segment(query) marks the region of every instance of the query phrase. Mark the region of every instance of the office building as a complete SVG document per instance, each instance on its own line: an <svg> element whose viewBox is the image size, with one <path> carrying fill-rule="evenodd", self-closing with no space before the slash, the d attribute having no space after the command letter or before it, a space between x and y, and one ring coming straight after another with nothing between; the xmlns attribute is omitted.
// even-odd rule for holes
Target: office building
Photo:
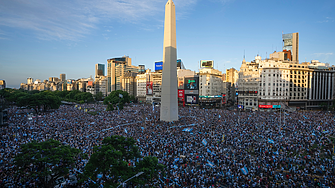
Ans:
<svg viewBox="0 0 335 188"><path fill-rule="evenodd" d="M244 58L243 60L240 69L238 77L238 101L237 101L240 106L241 109L250 110L254 110L258 109L258 94L260 78L259 63L260 65L261 58L260 56L256 56L254 61L250 62L246 62Z"/></svg>
<svg viewBox="0 0 335 188"><path fill-rule="evenodd" d="M128 71L130 72L126 72L122 78L121 83L121 85L122 91L126 91L129 95L130 96L135 96L136 94L136 86L137 88L136 79L137 74L136 72L132 72Z"/></svg>
<svg viewBox="0 0 335 188"><path fill-rule="evenodd" d="M136 92L136 97L139 102L145 102L146 100L146 90L147 80L147 76L150 71L150 69L148 69L147 68L146 73L142 74L138 74L136 77L136 85L137 83Z"/></svg>
<svg viewBox="0 0 335 188"><path fill-rule="evenodd" d="M238 78L238 71L234 68L230 68L232 69L226 69L226 80L224 81L229 82L233 84L236 85Z"/></svg>
<svg viewBox="0 0 335 188"><path fill-rule="evenodd" d="M94 84L96 92L95 93L101 92L103 95L104 96L106 97L107 95L107 76L99 76L101 77L96 77Z"/></svg>
<svg viewBox="0 0 335 188"><path fill-rule="evenodd" d="M221 95L223 92L222 88L223 90L222 72L218 70L211 68L203 68L202 70L201 68L198 74L199 76L199 95L202 96L212 96Z"/></svg>
<svg viewBox="0 0 335 188"><path fill-rule="evenodd" d="M60 80L61 82L65 82L66 80L66 74L60 74Z"/></svg>
<svg viewBox="0 0 335 188"><path fill-rule="evenodd" d="M122 56L124 57L108 59L107 62L107 82L108 80L107 88L107 92L108 94L116 90L122 90L122 85L121 83L125 73L130 72L138 73L139 71L139 67L131 65L131 58L128 57L130 56Z"/></svg>
<svg viewBox="0 0 335 188"><path fill-rule="evenodd" d="M105 76L105 65L103 64L95 64L95 76L96 78L101 76Z"/></svg>
<svg viewBox="0 0 335 188"><path fill-rule="evenodd" d="M284 34L282 35L283 43L283 52L285 52L286 57L283 58L286 60L287 60L295 62L299 62L299 33L290 33L288 34ZM290 56L291 58L291 59L289 58Z"/></svg>

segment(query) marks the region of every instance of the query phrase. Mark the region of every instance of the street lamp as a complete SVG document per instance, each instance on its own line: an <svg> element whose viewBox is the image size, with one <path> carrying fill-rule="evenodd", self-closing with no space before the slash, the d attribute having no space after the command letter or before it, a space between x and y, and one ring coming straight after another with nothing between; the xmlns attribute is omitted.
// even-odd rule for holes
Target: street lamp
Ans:
<svg viewBox="0 0 335 188"><path fill-rule="evenodd" d="M140 172L138 173L132 177L128 179L119 185L117 188L121 186L122 184L123 186L127 183L126 182L134 178L139 176L145 172Z"/></svg>

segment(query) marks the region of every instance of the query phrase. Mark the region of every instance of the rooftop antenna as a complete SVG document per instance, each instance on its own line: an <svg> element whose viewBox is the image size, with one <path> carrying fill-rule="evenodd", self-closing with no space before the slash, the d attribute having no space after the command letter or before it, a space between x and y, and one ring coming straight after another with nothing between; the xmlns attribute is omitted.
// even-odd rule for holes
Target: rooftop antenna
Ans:
<svg viewBox="0 0 335 188"><path fill-rule="evenodd" d="M245 60L245 48L244 51L244 57L243 57Z"/></svg>

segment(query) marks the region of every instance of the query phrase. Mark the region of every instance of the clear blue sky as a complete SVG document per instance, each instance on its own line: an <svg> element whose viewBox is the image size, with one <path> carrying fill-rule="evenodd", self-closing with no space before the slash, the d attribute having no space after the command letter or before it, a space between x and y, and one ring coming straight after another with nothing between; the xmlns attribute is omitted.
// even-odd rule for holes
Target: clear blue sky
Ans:
<svg viewBox="0 0 335 188"><path fill-rule="evenodd" d="M106 63L106 59L126 55L131 57L134 65L144 64L153 70L154 61L162 60L163 40L164 11L166 0L11 0L1 0L0 5L0 79L5 79L9 87L19 87L20 83L26 83L26 78L30 77L43 80L53 76L58 77L62 73L66 73L67 77L75 79L94 76L94 68L96 63ZM284 0L280 1L262 0L174 0L177 14L177 53L184 63L186 68L197 71L199 60L214 60L214 66L225 73L225 68L240 68L245 49L246 60L251 62L258 53L264 58L274 51L282 49L281 33L299 32L299 57L301 62L315 59L326 63L335 64L335 0L321 0L317 1L305 0Z"/></svg>

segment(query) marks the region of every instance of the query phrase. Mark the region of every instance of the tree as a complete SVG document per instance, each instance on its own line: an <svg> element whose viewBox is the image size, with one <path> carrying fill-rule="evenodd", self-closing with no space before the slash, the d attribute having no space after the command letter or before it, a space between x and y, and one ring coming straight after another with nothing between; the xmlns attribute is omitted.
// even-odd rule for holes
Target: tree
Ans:
<svg viewBox="0 0 335 188"><path fill-rule="evenodd" d="M145 157L143 160L139 152L138 146L135 145L136 141L132 138L127 138L116 135L113 136L104 138L102 145L94 147L94 151L85 167L85 170L81 180L82 182L91 179L97 183L95 184L91 184L90 187L98 187L101 182L105 182L103 187L115 187L119 185L126 180L132 177L139 172L143 172L147 173L132 179L127 183L132 182L132 184L142 185L153 180L158 175L158 171L164 171L164 166L158 163L157 158L153 157ZM135 166L132 164L135 163Z"/></svg>
<svg viewBox="0 0 335 188"><path fill-rule="evenodd" d="M103 93L102 92L98 92L94 97L96 101L102 101L103 97Z"/></svg>
<svg viewBox="0 0 335 188"><path fill-rule="evenodd" d="M73 168L75 164L75 159L80 153L79 149L72 148L68 145L64 145L57 141L51 139L46 141L37 143L35 140L33 142L21 145L19 152L15 157L14 161L18 175L21 176L21 181L26 181L32 180L38 184L38 187L55 187L55 182L59 177L63 177L69 173L69 168Z"/></svg>
<svg viewBox="0 0 335 188"><path fill-rule="evenodd" d="M91 93L85 92L79 92L81 93L77 93L74 97L75 100L80 101L90 102L94 101L93 96Z"/></svg>
<svg viewBox="0 0 335 188"><path fill-rule="evenodd" d="M42 104L42 102L38 96L38 94L33 94L35 95L30 94L26 94L26 95L19 97L16 102L17 106L21 107L25 107L34 109L37 114L38 114L40 108Z"/></svg>
<svg viewBox="0 0 335 188"><path fill-rule="evenodd" d="M117 91L113 91L105 98L104 103L105 105L109 104L113 104L114 105L119 103L126 104L124 103L129 103L130 101L130 97L128 93L126 91L116 90ZM120 93L123 96L121 97L120 98Z"/></svg>
<svg viewBox="0 0 335 188"><path fill-rule="evenodd" d="M106 111L113 111L114 109L114 108L112 104L108 104L107 107Z"/></svg>
<svg viewBox="0 0 335 188"><path fill-rule="evenodd" d="M37 115L42 106L44 110L45 111L49 109L58 109L61 103L61 101L59 97L52 94L53 93L45 92L40 92L42 93L31 94L27 94L18 98L16 102L17 105L21 107L24 106L30 108L32 108L36 111Z"/></svg>

